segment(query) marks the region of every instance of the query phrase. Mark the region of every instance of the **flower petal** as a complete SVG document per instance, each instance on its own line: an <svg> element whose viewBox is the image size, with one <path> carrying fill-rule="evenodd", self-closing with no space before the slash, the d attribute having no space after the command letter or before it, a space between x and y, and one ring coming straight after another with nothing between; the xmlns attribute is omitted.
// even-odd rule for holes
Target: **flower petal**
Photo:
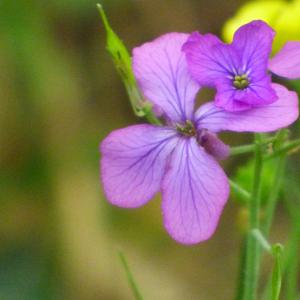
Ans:
<svg viewBox="0 0 300 300"><path fill-rule="evenodd" d="M217 84L217 93L215 98L215 102L216 106L220 107L228 111L241 111L249 109L253 107L265 105L275 102L278 98L275 91L272 86L270 76L266 75L259 80L251 82L248 88L242 90L236 89L232 86L232 82L228 79L221 81Z"/></svg>
<svg viewBox="0 0 300 300"><path fill-rule="evenodd" d="M274 35L272 28L262 21L254 21L239 28L235 34L232 44L226 45L213 35L209 34L205 35L201 35L198 33L193 33L183 47L183 51L186 53L189 69L192 75L199 84L216 87L217 93L215 101L217 106L229 111L241 111L256 106L269 104L277 100L274 90L272 89L270 79L267 73L268 58L271 51L272 43ZM243 89L236 88L236 80L240 82L239 76L246 76L249 86Z"/></svg>
<svg viewBox="0 0 300 300"><path fill-rule="evenodd" d="M226 78L231 74L233 76L237 71L238 57L236 52L228 45L223 44L214 34L208 34L202 35L197 32L193 32L190 36L188 40L183 46L183 50L186 54L189 70L194 78L202 85L211 86L215 86L216 81Z"/></svg>
<svg viewBox="0 0 300 300"><path fill-rule="evenodd" d="M138 83L146 98L157 106L161 108L168 118L174 121L184 121L192 118L195 98L196 94L199 90L199 86L191 77L187 69L187 65L184 53L181 50L182 46L188 37L188 34L180 33L170 33L164 35L133 50L133 65L134 73L137 79Z"/></svg>
<svg viewBox="0 0 300 300"><path fill-rule="evenodd" d="M264 21L256 20L242 26L237 30L233 38L232 47L237 50L240 55L241 63L240 61L241 73L248 71L251 77L255 78L255 81L259 80L266 75L269 57L272 49L272 44L275 34L274 30L266 23Z"/></svg>
<svg viewBox="0 0 300 300"><path fill-rule="evenodd" d="M228 180L224 172L215 160L201 147L197 144L196 139L181 139L172 154L169 167L162 184L162 206L165 228L174 239L179 242L185 244L195 244L205 240L209 239L216 229L220 215L228 198L229 192Z"/></svg>
<svg viewBox="0 0 300 300"><path fill-rule="evenodd" d="M277 130L290 125L297 119L299 114L298 105L298 97L296 93L288 90L285 87L278 84L272 84L273 87L278 97L277 101L271 104L257 107L240 112L229 112L215 106L214 102L210 102L200 107L196 113L196 120L198 129L207 129L213 132L217 132L225 130L241 132L268 132Z"/></svg>
<svg viewBox="0 0 300 300"><path fill-rule="evenodd" d="M282 49L270 60L269 65L269 69L274 73L280 76L289 78L294 79L300 78L300 41L292 41L286 43Z"/></svg>
<svg viewBox="0 0 300 300"><path fill-rule="evenodd" d="M102 154L101 165L101 175L105 193L108 200L113 204L122 207L131 208L141 206L151 199L159 189L164 172L167 159L174 147L177 141L176 132L170 129L148 125L136 125L114 131L101 143L100 150Z"/></svg>

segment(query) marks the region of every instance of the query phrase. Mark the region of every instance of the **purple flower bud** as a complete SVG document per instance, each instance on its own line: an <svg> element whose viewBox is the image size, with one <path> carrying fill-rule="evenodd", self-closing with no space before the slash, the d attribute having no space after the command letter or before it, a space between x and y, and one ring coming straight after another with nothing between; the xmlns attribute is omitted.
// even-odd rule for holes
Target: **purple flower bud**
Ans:
<svg viewBox="0 0 300 300"><path fill-rule="evenodd" d="M230 154L230 147L221 141L216 134L209 131L205 129L202 129L198 134L198 140L201 146L210 154L215 158L218 160L223 160L227 158Z"/></svg>

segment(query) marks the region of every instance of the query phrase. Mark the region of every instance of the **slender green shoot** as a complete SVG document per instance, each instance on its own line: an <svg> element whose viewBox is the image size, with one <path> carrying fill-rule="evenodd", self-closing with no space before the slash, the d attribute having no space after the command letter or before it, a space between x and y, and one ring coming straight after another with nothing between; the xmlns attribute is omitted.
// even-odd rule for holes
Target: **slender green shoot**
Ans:
<svg viewBox="0 0 300 300"><path fill-rule="evenodd" d="M270 159L283 155L296 153L296 152L300 151L300 139L296 139L289 142L288 142L274 151L274 152L268 155L266 155L264 159L266 160Z"/></svg>
<svg viewBox="0 0 300 300"><path fill-rule="evenodd" d="M252 234L256 239L259 243L263 250L264 249L266 252L271 253L272 253L272 247L265 237L263 236L262 232L258 229L254 229L250 232L252 232Z"/></svg>
<svg viewBox="0 0 300 300"><path fill-rule="evenodd" d="M282 260L283 246L280 244L276 244L272 246L272 253L275 261L274 264L272 275L272 300L279 300L281 290L282 280Z"/></svg>
<svg viewBox="0 0 300 300"><path fill-rule="evenodd" d="M237 183L229 179L229 182L232 189L239 197L244 203L248 203L251 197L251 194Z"/></svg>
<svg viewBox="0 0 300 300"><path fill-rule="evenodd" d="M140 292L137 284L130 269L126 258L123 252L119 250L118 253L120 260L125 271L128 282L131 289L136 300L143 300L142 294Z"/></svg>
<svg viewBox="0 0 300 300"><path fill-rule="evenodd" d="M230 155L238 155L245 154L249 153L254 152L255 148L255 144L248 144L250 145L245 145L233 147L230 150Z"/></svg>
<svg viewBox="0 0 300 300"><path fill-rule="evenodd" d="M107 38L106 45L108 51L121 78L126 89L134 114L138 117L144 117L151 123L159 125L161 123L155 116L152 110L151 104L144 99L137 85L132 69L132 63L131 58L127 49L122 41L118 36L113 30L110 25L107 17L103 8L101 4L97 4L97 8L99 12L106 31Z"/></svg>
<svg viewBox="0 0 300 300"><path fill-rule="evenodd" d="M253 229L251 232L262 248L264 250L268 253L272 255L274 260L274 264L272 273L271 278L271 287L270 292L271 296L267 299L274 300L279 300L280 293L281 289L282 279L282 259L283 247L282 245L278 243L273 245L270 244L259 229Z"/></svg>
<svg viewBox="0 0 300 300"><path fill-rule="evenodd" d="M255 162L253 178L253 187L252 191L251 198L248 205L249 213L249 232L247 238L245 269L244 282L243 295L242 300L255 300L256 298L259 272L260 250L259 244L256 238L255 238L250 230L260 228L259 216L260 212L260 201L262 177L263 163L262 140L262 136L257 133L255 141L256 142L255 155Z"/></svg>
<svg viewBox="0 0 300 300"><path fill-rule="evenodd" d="M230 155L238 155L250 153L255 152L256 146L255 144L248 144L246 145L239 146L233 147L231 147L230 151ZM272 142L276 140L276 136L272 136L272 137L265 138L262 142L262 146L266 146L265 147L271 144L272 144Z"/></svg>

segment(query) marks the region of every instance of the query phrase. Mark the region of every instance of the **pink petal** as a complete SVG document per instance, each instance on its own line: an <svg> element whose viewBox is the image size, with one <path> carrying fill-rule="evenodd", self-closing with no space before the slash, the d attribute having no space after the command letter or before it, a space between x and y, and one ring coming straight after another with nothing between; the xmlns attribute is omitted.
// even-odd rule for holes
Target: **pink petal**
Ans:
<svg viewBox="0 0 300 300"><path fill-rule="evenodd" d="M267 132L274 131L292 124L297 119L299 114L298 103L298 97L296 93L288 90L285 87L278 84L272 84L272 86L276 92L277 96L279 97L277 101L265 106L260 106L240 112L229 112L215 106L213 102L210 102L200 107L196 113L196 120L198 129L202 129L204 128L214 132L217 132L225 130L241 132Z"/></svg>
<svg viewBox="0 0 300 300"><path fill-rule="evenodd" d="M184 44L183 49L186 55L189 69L193 77L202 85L215 86L216 82L228 77L229 75L237 72L238 62L238 53L228 45L223 44L223 42L218 39L218 37L212 34L207 34L203 35L197 32L193 32L190 36L186 43Z"/></svg>
<svg viewBox="0 0 300 300"><path fill-rule="evenodd" d="M268 60L270 54L272 49L272 44L275 34L274 30L265 22L260 20L256 20L242 26L236 31L233 39L232 46L240 53L241 57L241 67L246 70L250 70L251 77L256 78L255 81L256 81L265 76L267 70Z"/></svg>
<svg viewBox="0 0 300 300"><path fill-rule="evenodd" d="M278 98L274 89L273 89L270 76L266 75L259 80L251 82L250 86L244 90L239 90L234 88L229 80L225 80L217 84L217 93L215 99L215 105L228 111L234 112L247 110L253 107L265 105L275 102Z"/></svg>
<svg viewBox="0 0 300 300"><path fill-rule="evenodd" d="M300 41L292 41L286 43L282 49L270 60L269 65L269 69L274 73L280 76L289 78L294 79L300 78Z"/></svg>
<svg viewBox="0 0 300 300"><path fill-rule="evenodd" d="M174 239L179 242L185 244L195 244L210 238L216 229L220 215L228 198L229 192L229 188L226 175L216 161L201 147L197 144L196 139L181 139L174 151L171 158L169 168L163 180L162 187L162 193L163 199L162 206L165 228Z"/></svg>
<svg viewBox="0 0 300 300"><path fill-rule="evenodd" d="M132 208L141 206L151 199L159 189L164 172L167 159L174 147L177 141L176 132L170 129L148 125L136 125L114 131L101 143L100 150L102 154L101 165L101 175L105 193L108 200L113 204L122 207Z"/></svg>
<svg viewBox="0 0 300 300"><path fill-rule="evenodd" d="M133 50L133 69L139 85L144 94L147 99L157 106L161 108L168 118L174 121L184 121L192 118L195 96L199 89L199 85L193 81L187 69L187 65L185 57L181 50L182 46L188 37L188 34L180 33L170 33L164 35Z"/></svg>

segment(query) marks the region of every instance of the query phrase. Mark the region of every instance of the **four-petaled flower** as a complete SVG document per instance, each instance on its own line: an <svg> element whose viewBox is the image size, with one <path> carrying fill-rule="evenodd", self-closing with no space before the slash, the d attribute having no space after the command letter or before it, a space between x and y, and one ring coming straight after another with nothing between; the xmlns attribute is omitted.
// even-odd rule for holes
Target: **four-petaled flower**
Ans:
<svg viewBox="0 0 300 300"><path fill-rule="evenodd" d="M215 35L209 34L202 35L195 31L183 47L183 51L186 53L189 69L194 79L202 86L209 86L217 89L215 104L229 111L239 111L275 102L279 98L272 85L271 76L268 72L268 67L275 74L293 79L300 78L300 42L288 42L278 54L269 61L273 40L275 33L271 27L264 22L257 20L242 26L235 32L233 40L231 44L225 44L221 41Z"/></svg>
<svg viewBox="0 0 300 300"><path fill-rule="evenodd" d="M240 112L228 112L210 102L194 110L195 97L200 88L199 84L192 79L188 71L185 55L181 50L189 35L182 33L170 33L133 50L133 69L140 88L144 95L162 114L166 121L165 126L145 125L136 125L114 131L101 143L100 150L102 154L101 165L101 174L105 195L111 203L120 207L131 208L142 206L152 198L159 190L162 194L162 209L165 228L174 239L185 244L194 244L207 239L214 233L221 213L229 195L228 179L216 160L228 155L229 148L219 140L216 133L225 130L243 132L264 132L273 131L291 124L298 116L298 99L296 94L277 84L273 84L272 88L276 93L277 102Z"/></svg>

